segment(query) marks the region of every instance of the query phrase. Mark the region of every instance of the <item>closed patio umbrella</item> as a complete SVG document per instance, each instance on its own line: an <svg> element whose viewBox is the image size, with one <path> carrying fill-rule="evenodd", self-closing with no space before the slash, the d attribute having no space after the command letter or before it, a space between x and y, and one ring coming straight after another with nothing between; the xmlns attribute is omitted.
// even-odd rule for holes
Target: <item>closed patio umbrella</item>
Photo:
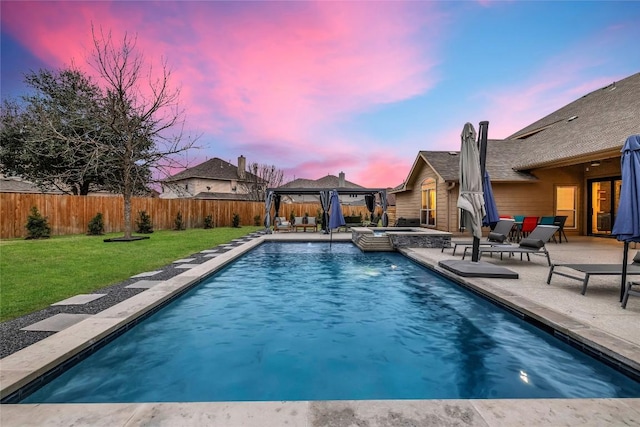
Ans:
<svg viewBox="0 0 640 427"><path fill-rule="evenodd" d="M630 135L625 142L622 149L621 163L622 181L619 203L614 225L612 231L612 235L616 235L617 239L624 242L624 247L620 298L621 302L625 292L628 252L628 246L629 242L640 242L640 135Z"/></svg>
<svg viewBox="0 0 640 427"><path fill-rule="evenodd" d="M337 190L332 190L330 198L330 206L329 229L332 230L338 227L345 225L345 220L341 208L339 196ZM330 245L331 247L332 234L330 234ZM329 232L332 233L332 231Z"/></svg>
<svg viewBox="0 0 640 427"><path fill-rule="evenodd" d="M483 174L485 170L488 121L481 121L479 130L480 136L476 145L476 133L471 123L466 123L461 136L462 144L460 158L460 193L457 204L461 211L461 220L463 225L471 229L473 233L472 261L455 259L439 261L438 265L463 277L482 277L515 279L519 277L517 273L501 266L490 263L479 261L479 254L482 220L487 214L485 210L483 192L483 176L489 179L487 175Z"/></svg>
<svg viewBox="0 0 640 427"><path fill-rule="evenodd" d="M486 214L483 218L482 225L485 226L489 226L493 227L500 220L498 211L494 197L490 178L489 173L485 171L483 183L483 193L485 205Z"/></svg>
<svg viewBox="0 0 640 427"><path fill-rule="evenodd" d="M476 140L476 133L472 123L465 123L461 136L460 166L459 170L460 192L457 203L457 207L461 209L463 225L471 230L475 239L480 239L482 236L482 220L486 213L485 210L482 186L482 176L480 164L480 156ZM475 250L471 261L478 261L478 255Z"/></svg>

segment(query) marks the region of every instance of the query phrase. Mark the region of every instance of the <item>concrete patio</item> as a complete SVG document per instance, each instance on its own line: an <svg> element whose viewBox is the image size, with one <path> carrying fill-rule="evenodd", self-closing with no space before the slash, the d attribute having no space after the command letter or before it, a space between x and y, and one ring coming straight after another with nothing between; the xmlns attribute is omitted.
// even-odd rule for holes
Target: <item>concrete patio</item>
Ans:
<svg viewBox="0 0 640 427"><path fill-rule="evenodd" d="M135 425L234 426L361 426L437 426L441 425L480 426L571 426L640 425L640 399L505 399L501 400L442 400L287 402L237 402L82 404L43 404L33 405L5 404L0 407L1 426L88 425L131 426ZM418 248L402 250L406 256L537 321L554 328L564 336L588 345L611 359L640 370L640 297L631 297L626 310L621 308L619 301L620 278L616 276L592 277L585 296L580 295L581 281L555 276L550 285L545 284L549 269L545 257L535 256L529 261L514 258L484 257L483 261L505 266L519 274L519 279L460 278L438 267L438 261L452 258L451 250ZM137 318L231 261L265 240L295 241L328 240L330 236L308 232L265 235L189 269L173 278L157 284L127 300L73 325L39 342L0 360L1 396L6 396L35 379L67 358L91 346L98 340ZM571 237L569 243L547 244L553 263L622 263L622 244L612 239ZM351 233L333 233L333 241L350 241ZM636 250L630 249L630 260Z"/></svg>

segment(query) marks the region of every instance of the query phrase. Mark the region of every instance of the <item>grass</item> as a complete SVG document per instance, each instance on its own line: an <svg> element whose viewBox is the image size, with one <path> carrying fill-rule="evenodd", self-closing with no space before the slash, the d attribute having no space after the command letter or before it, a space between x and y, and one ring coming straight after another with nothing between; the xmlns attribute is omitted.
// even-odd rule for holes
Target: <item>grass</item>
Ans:
<svg viewBox="0 0 640 427"><path fill-rule="evenodd" d="M121 237L122 232L101 236L90 236L80 235L55 237L43 240L0 240L0 321L6 321L42 309L55 302L82 293L88 293L107 286L118 283L136 274L156 269L186 256L248 234L261 228L247 226L239 228L192 229L181 231L156 231L147 239L130 242L103 243L104 238Z"/></svg>

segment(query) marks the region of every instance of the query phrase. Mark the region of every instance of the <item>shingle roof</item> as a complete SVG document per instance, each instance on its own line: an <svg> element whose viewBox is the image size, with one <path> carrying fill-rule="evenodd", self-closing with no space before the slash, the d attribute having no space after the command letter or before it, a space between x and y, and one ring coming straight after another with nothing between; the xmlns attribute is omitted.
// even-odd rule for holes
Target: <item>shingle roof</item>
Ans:
<svg viewBox="0 0 640 427"><path fill-rule="evenodd" d="M580 98L511 135L508 139L523 143L519 157L511 164L517 169L529 169L575 158L609 152L612 157L617 155L629 135L640 133L640 72L600 89L594 91Z"/></svg>
<svg viewBox="0 0 640 427"><path fill-rule="evenodd" d="M512 166L515 162L522 154L521 152L523 148L520 141L488 140L487 144L486 167L492 181L500 181L504 182L519 181L534 181L537 179L529 174L514 170ZM420 154L435 170L445 181L459 181L459 151L421 151Z"/></svg>
<svg viewBox="0 0 640 427"><path fill-rule="evenodd" d="M317 180L303 179L302 178L296 179L280 186L279 188L335 188L339 187L339 177L332 175L327 175ZM344 188L364 188L364 187L349 181L345 180Z"/></svg>
<svg viewBox="0 0 640 427"><path fill-rule="evenodd" d="M233 200L244 201L251 200L249 194L233 193L208 192L207 192L201 192L192 197L195 199L204 199L227 200Z"/></svg>
<svg viewBox="0 0 640 427"><path fill-rule="evenodd" d="M164 180L169 182L193 178L197 178L221 180L238 180L238 170L237 166L230 163L219 158L212 158L200 164L180 172ZM244 172L246 176L245 180L252 180L254 175L248 172Z"/></svg>
<svg viewBox="0 0 640 427"><path fill-rule="evenodd" d="M11 177L9 178L0 178L0 192L13 193L33 193L62 194L61 190L55 189L43 190L31 182L20 179L20 178Z"/></svg>

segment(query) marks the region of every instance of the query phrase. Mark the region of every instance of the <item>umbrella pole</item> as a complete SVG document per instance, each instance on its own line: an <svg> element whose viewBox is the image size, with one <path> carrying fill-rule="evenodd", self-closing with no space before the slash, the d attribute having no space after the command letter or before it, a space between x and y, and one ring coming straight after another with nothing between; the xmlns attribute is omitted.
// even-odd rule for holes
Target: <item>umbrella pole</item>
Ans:
<svg viewBox="0 0 640 427"><path fill-rule="evenodd" d="M628 241L625 241L624 244L623 258L622 273L621 283L620 296L620 302L622 302L624 295L626 284L627 269L628 253L628 248L629 244Z"/></svg>

